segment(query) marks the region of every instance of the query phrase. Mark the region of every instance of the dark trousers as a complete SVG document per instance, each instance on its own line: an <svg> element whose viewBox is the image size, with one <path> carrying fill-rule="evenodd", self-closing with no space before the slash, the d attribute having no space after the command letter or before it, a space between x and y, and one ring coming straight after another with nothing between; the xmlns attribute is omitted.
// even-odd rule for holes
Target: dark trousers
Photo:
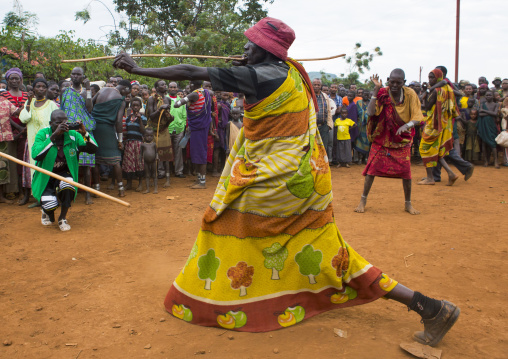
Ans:
<svg viewBox="0 0 508 359"><path fill-rule="evenodd" d="M325 151L326 150L328 146L329 134L330 129L327 124L323 124L318 127L319 132L322 139L323 145L325 147Z"/></svg>
<svg viewBox="0 0 508 359"><path fill-rule="evenodd" d="M448 164L452 164L464 175L466 172L472 165L471 163L461 158L455 149L449 151L449 155L445 156L445 160ZM441 171L442 167L440 163L438 162L437 166L433 168L433 176L435 181L437 182L441 181Z"/></svg>

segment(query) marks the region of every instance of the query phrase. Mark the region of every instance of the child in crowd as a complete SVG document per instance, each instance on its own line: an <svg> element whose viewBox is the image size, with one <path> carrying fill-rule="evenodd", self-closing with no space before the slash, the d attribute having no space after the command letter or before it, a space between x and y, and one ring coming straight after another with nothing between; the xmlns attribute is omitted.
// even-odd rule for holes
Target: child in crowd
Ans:
<svg viewBox="0 0 508 359"><path fill-rule="evenodd" d="M343 107L340 114L340 117L336 119L335 124L337 128L338 152L338 159L339 163L336 168L343 167L350 168L349 164L352 160L351 143L351 138L349 129L355 127L356 123L352 119L347 118L348 112L347 108Z"/></svg>
<svg viewBox="0 0 508 359"><path fill-rule="evenodd" d="M126 119L126 131L124 135L124 151L122 169L126 174L127 180L126 190L132 189L132 181L134 176L138 176L139 181L136 191L142 191L142 175L144 168L143 158L141 155L141 149L143 138L145 131L146 118L139 113L142 106L142 102L138 97L134 97L131 101L131 108L132 112Z"/></svg>
<svg viewBox="0 0 508 359"><path fill-rule="evenodd" d="M146 181L146 191L142 193L146 194L149 193L150 179L153 175L154 181L154 194L158 194L158 184L157 161L158 157L156 144L154 140L154 130L150 127L146 127L144 135L144 141L141 145L140 157L144 163L144 169Z"/></svg>
<svg viewBox="0 0 508 359"><path fill-rule="evenodd" d="M243 126L243 122L241 120L241 115L242 115L240 107L234 107L231 111L229 116L230 120L229 124L226 129L226 153L228 156L240 131Z"/></svg>
<svg viewBox="0 0 508 359"><path fill-rule="evenodd" d="M464 159L471 162L480 160L481 156L480 149L480 142L479 137L477 133L478 110L472 108L469 113L469 120L465 122L466 128L465 153ZM470 102L468 99L468 107ZM474 99L473 101L472 101L474 106Z"/></svg>

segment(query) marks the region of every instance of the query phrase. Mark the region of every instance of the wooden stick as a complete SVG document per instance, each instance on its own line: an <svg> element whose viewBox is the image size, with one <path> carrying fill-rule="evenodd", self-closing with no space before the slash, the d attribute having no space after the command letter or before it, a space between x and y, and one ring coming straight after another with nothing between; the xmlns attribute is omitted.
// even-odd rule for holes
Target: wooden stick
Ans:
<svg viewBox="0 0 508 359"><path fill-rule="evenodd" d="M0 152L0 157L3 157L7 159L23 166L28 167L52 177L70 184L83 190L97 195L104 198L128 207L130 207L130 204L117 198L113 197L102 192L96 190L84 185L73 181L51 172L26 162L4 153Z"/></svg>
<svg viewBox="0 0 508 359"><path fill-rule="evenodd" d="M129 56L134 58L141 57L168 57L191 58L218 59L229 60L238 60L241 58L235 57L216 56L198 55L172 54L133 54ZM97 57L93 58L81 59L61 60L62 63L68 63L85 62L103 60L113 59L117 56L104 56L102 57ZM341 54L328 57L321 58L301 59L296 59L296 61L317 61L328 60L343 57L347 54Z"/></svg>

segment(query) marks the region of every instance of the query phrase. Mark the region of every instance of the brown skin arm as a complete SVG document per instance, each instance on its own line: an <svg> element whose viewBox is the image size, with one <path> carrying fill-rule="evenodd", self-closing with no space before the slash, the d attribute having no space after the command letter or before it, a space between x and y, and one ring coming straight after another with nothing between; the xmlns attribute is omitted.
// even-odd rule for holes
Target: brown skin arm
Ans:
<svg viewBox="0 0 508 359"><path fill-rule="evenodd" d="M498 104L496 103L493 111L483 109L483 108L479 110L479 115L486 116L490 116L497 117L499 109L498 108Z"/></svg>
<svg viewBox="0 0 508 359"><path fill-rule="evenodd" d="M427 98L425 106L425 110L428 111L433 107L437 100L437 93L434 89Z"/></svg>
<svg viewBox="0 0 508 359"><path fill-rule="evenodd" d="M184 64L171 66L163 68L140 68L137 64L127 53L121 53L116 58L113 64L114 67L123 69L129 73L142 76L154 77L162 79L178 81L191 80L203 80L210 81L207 68Z"/></svg>
<svg viewBox="0 0 508 359"><path fill-rule="evenodd" d="M194 103L199 100L199 96L198 93L194 92L193 92L188 95L187 96L188 101L184 100L186 99L182 99L180 100L175 102L174 107L174 108L178 108L183 105L190 104Z"/></svg>
<svg viewBox="0 0 508 359"><path fill-rule="evenodd" d="M140 114L138 113L136 114L138 122L140 125L140 133L143 134L145 133L145 127Z"/></svg>
<svg viewBox="0 0 508 359"><path fill-rule="evenodd" d="M161 111L166 110L170 108L170 100L166 95L163 99L163 103L164 103L161 107L157 109L157 105L154 100L153 97L150 97L149 102L147 105L147 109L150 103L150 99L152 100L151 103L150 119L153 121L158 121Z"/></svg>
<svg viewBox="0 0 508 359"><path fill-rule="evenodd" d="M119 134L123 133L123 115L125 111L126 106L126 102L124 101L123 101L118 112L117 117L116 123L115 125L117 134ZM123 143L119 142L118 144L118 148L121 150L123 150Z"/></svg>

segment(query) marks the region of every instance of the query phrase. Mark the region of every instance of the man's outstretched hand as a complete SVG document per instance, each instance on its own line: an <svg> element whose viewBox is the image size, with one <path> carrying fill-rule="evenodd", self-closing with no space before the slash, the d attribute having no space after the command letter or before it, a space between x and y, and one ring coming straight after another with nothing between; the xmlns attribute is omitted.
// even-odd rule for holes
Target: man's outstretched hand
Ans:
<svg viewBox="0 0 508 359"><path fill-rule="evenodd" d="M131 58L129 54L123 52L119 54L118 54L115 59L112 65L116 68L122 69L128 72L128 73L132 73L132 70L137 67L138 67L137 63Z"/></svg>

